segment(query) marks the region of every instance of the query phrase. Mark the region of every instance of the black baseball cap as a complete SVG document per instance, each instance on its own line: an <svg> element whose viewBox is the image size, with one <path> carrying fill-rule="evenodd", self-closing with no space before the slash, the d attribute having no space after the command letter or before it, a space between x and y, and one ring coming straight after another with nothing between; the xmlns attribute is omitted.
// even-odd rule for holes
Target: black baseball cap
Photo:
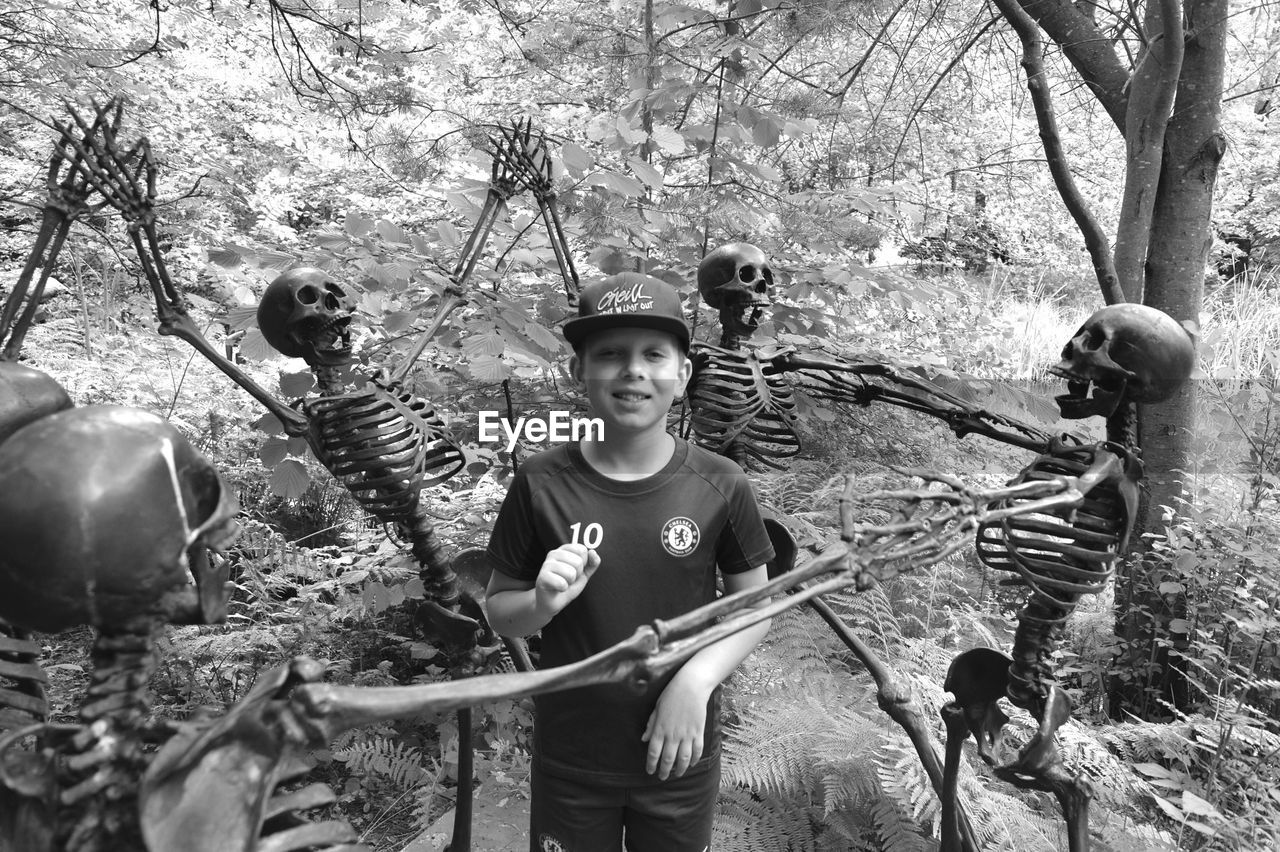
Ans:
<svg viewBox="0 0 1280 852"><path fill-rule="evenodd" d="M564 336L576 349L589 334L611 328L634 327L654 329L671 333L677 338L682 351L687 352L690 345L690 330L684 319L680 296L672 286L657 278L637 272L621 272L587 285L579 295L578 316L566 322L563 327Z"/></svg>

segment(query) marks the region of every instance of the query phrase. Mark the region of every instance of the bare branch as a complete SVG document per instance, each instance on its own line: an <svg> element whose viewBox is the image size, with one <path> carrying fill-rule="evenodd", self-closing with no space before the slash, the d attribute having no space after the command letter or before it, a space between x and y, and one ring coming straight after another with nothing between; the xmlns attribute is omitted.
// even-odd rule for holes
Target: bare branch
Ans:
<svg viewBox="0 0 1280 852"><path fill-rule="evenodd" d="M1024 69L1050 171L1061 197L1081 231L1105 300L1109 304L1124 301L1124 296L1119 286L1107 237L1085 202L1075 183L1062 146L1042 57L1043 50L1037 25L1016 0L992 0L1019 35L1023 49L1022 65Z"/></svg>

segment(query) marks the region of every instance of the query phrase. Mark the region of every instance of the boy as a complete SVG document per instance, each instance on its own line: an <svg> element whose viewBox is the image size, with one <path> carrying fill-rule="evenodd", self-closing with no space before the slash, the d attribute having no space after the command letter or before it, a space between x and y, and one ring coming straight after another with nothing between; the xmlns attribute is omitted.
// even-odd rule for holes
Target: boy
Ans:
<svg viewBox="0 0 1280 852"><path fill-rule="evenodd" d="M523 463L503 504L487 550L492 573L487 594L488 620L499 634L522 637L542 628L542 668L578 661L630 636L638 626L681 614L713 600L717 564L729 593L764 583L773 552L748 480L735 463L676 438L665 429L668 410L690 380L689 335L677 292L661 280L635 273L620 273L583 289L578 312L562 329L575 351L569 370L588 396L590 414L603 422L602 440L561 445ZM535 697L530 852L610 852L625 847L632 852L702 852L708 848L720 773L718 703L719 685L767 633L767 620L701 650L670 676L655 680L640 697L620 685L593 686Z"/></svg>

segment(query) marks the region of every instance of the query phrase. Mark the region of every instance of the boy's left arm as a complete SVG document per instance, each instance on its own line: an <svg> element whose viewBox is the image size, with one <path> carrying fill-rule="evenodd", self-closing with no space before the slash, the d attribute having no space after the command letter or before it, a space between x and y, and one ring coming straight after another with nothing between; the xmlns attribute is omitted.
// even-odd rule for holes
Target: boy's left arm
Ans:
<svg viewBox="0 0 1280 852"><path fill-rule="evenodd" d="M648 743L646 771L664 780L670 777L679 777L702 756L707 704L712 692L754 649L767 633L771 621L763 620L699 651L680 668L661 694L642 738ZM724 575L725 592L729 594L766 583L768 579L766 566L762 565L745 572ZM768 598L755 606L768 605Z"/></svg>

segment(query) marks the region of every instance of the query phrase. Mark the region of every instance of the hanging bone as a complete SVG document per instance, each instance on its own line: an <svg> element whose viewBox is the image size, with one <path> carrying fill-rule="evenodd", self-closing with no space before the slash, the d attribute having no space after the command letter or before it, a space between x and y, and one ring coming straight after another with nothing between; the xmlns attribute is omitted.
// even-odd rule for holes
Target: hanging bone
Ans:
<svg viewBox="0 0 1280 852"><path fill-rule="evenodd" d="M136 806L136 785L145 765L144 746L152 734L145 722L155 629L165 621L204 622L223 618L229 589L225 574L209 560L208 547L223 547L235 533L235 502L214 469L174 429L154 414L118 406L94 406L59 412L26 425L0 446L0 558L0 616L24 629L53 632L84 624L96 628L90 684L75 727L31 725L4 738L0 747L0 784L13 814L44 814L49 830L34 835L21 818L10 826L18 836L0 839L3 848L73 852L141 848ZM37 752L22 752L22 737L35 734L43 736Z"/></svg>
<svg viewBox="0 0 1280 852"><path fill-rule="evenodd" d="M1017 583L1028 586L1031 592L1019 615L1011 658L983 648L964 653L954 660L945 685L957 698L942 709L948 732L942 849L952 852L961 848L954 821L960 753L964 739L971 733L979 743L979 755L1010 783L1054 792L1065 815L1071 852L1088 850L1088 807L1093 791L1088 781L1065 768L1055 742L1056 730L1071 717L1071 701L1056 683L1051 663L1063 626L1083 595L1100 593L1112 576L1116 559L1123 554L1135 520L1142 469L1136 441L1136 403L1159 402L1173 395L1190 374L1194 360L1194 339L1186 329L1161 312L1142 305L1123 304L1104 307L1091 316L1063 349L1062 361L1051 371L1067 380L1068 392L1056 398L1063 417L1073 419L1099 415L1107 417L1107 442L1085 445L1075 441L1056 441L1013 481L1017 483L1073 476L1084 484L1085 500L1075 511L1023 514L979 527L977 554L990 567L1015 574ZM1002 758L1001 730L1008 717L996 706L1002 696L1037 719L1038 730L1011 760Z"/></svg>

